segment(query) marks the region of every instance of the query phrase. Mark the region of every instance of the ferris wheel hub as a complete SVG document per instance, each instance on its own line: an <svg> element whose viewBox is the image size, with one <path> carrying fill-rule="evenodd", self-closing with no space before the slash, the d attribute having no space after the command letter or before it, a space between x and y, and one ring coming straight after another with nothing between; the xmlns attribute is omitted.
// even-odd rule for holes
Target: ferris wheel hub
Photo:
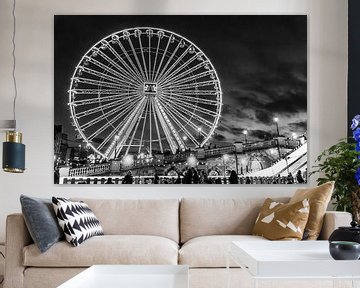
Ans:
<svg viewBox="0 0 360 288"><path fill-rule="evenodd" d="M157 83L151 82L144 82L143 86L143 90L146 96L152 96L156 95L158 89L157 88Z"/></svg>

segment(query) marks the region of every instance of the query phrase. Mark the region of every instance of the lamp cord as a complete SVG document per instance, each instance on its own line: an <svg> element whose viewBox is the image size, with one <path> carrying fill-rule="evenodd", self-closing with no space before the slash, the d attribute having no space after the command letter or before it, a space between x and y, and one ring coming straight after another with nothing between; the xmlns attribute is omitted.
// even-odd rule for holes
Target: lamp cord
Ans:
<svg viewBox="0 0 360 288"><path fill-rule="evenodd" d="M16 58L15 54L16 46L15 40L16 30L16 17L15 12L16 4L16 0L13 0L13 7L12 11L13 21L13 31L12 40L13 48L12 52L13 62L12 76L13 80L14 88L15 93L13 101L13 116L14 122L16 119L16 110L17 90L17 84L15 75L16 65Z"/></svg>

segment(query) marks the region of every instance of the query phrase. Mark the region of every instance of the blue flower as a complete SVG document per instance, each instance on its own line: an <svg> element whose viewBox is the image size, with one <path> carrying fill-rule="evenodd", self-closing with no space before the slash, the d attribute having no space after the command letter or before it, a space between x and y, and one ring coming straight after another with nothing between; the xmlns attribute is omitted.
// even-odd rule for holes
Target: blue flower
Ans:
<svg viewBox="0 0 360 288"><path fill-rule="evenodd" d="M355 179L357 180L359 187L360 185L360 167L359 167L355 174Z"/></svg>
<svg viewBox="0 0 360 288"><path fill-rule="evenodd" d="M356 115L352 120L351 129L354 130L359 126L360 122L360 115Z"/></svg>
<svg viewBox="0 0 360 288"><path fill-rule="evenodd" d="M360 142L356 142L356 144L355 148L357 152L360 152ZM360 156L360 155L359 154L359 156Z"/></svg>
<svg viewBox="0 0 360 288"><path fill-rule="evenodd" d="M357 128L357 129L353 131L353 136L356 142L360 142L360 128Z"/></svg>

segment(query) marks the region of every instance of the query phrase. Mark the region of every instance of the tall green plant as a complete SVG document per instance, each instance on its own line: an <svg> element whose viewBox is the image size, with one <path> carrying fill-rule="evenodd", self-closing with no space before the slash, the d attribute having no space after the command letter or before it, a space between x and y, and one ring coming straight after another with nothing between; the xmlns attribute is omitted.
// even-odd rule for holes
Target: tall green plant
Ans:
<svg viewBox="0 0 360 288"><path fill-rule="evenodd" d="M316 161L317 165L313 166L314 170L309 174L311 175L317 173L321 174L317 180L316 180L319 185L330 181L335 181L335 188L332 197L335 207L337 211L346 211L351 212L356 220L358 220L358 211L354 211L353 194L354 192L360 198L360 191L358 183L354 176L360 165L359 157L360 153L355 150L355 144L347 142L345 138L338 143L325 150L317 157Z"/></svg>

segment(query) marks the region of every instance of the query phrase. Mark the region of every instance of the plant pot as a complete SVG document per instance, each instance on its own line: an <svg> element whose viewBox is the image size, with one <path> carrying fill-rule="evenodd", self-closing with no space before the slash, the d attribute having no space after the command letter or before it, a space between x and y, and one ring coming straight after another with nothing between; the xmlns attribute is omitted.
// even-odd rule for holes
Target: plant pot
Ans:
<svg viewBox="0 0 360 288"><path fill-rule="evenodd" d="M329 242L336 241L341 241L356 242L360 244L360 228L355 221L353 221L349 224L352 225L348 227L346 226L340 227L337 229L333 231L329 238Z"/></svg>

